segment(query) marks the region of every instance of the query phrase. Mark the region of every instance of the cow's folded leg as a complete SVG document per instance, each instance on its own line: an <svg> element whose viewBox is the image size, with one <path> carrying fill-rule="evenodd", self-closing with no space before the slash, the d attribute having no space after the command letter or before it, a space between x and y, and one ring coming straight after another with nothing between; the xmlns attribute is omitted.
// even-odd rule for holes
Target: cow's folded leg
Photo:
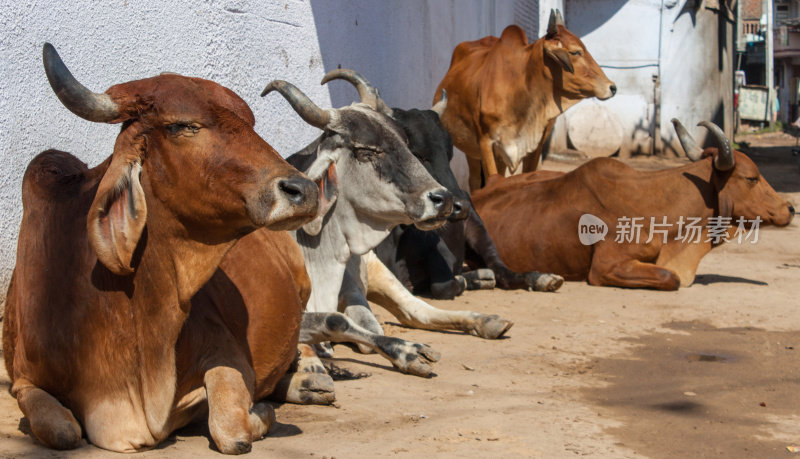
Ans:
<svg viewBox="0 0 800 459"><path fill-rule="evenodd" d="M452 253L444 240L440 237L436 245L435 250L430 251L425 257L425 267L423 268L429 277L430 287L430 292L433 298L440 299L453 299L457 296L461 295L467 287L467 282L465 278L454 274L452 267L456 262L456 257Z"/></svg>
<svg viewBox="0 0 800 459"><path fill-rule="evenodd" d="M588 276L588 282L592 285L598 285L637 288L651 288L661 290L677 290L680 286L680 279L674 271L650 263L646 263L636 260L627 260L611 265L595 264L594 260Z"/></svg>
<svg viewBox="0 0 800 459"><path fill-rule="evenodd" d="M358 325L367 330L378 335L384 335L384 331L369 307L365 305L350 305L344 308L344 314L354 321ZM364 354L369 354L374 352L372 347L362 344L357 344L358 351Z"/></svg>
<svg viewBox="0 0 800 459"><path fill-rule="evenodd" d="M462 273L462 275L466 281L467 285L465 289L469 290L492 289L496 286L496 282L494 273L491 269L484 268L474 270Z"/></svg>
<svg viewBox="0 0 800 459"><path fill-rule="evenodd" d="M82 432L80 425L70 410L65 407L53 396L41 389L21 380L16 380L12 393L17 399L19 407L29 421L31 429L36 438L49 448L61 450L73 449L79 446L81 442Z"/></svg>
<svg viewBox="0 0 800 459"><path fill-rule="evenodd" d="M464 331L473 335L488 339L495 339L501 337L513 326L513 322L503 319L496 315L488 315L467 311L442 310L434 307L411 294L375 256L366 259L369 273L368 298L386 309L391 313L403 324L410 327L434 330L455 330Z"/></svg>
<svg viewBox="0 0 800 459"><path fill-rule="evenodd" d="M244 374L238 369L226 366L216 366L205 372L204 378L209 410L208 424L211 436L220 452L227 454L242 454L250 451L252 442L265 436L276 419L272 408L264 404L253 405L252 400L252 384L253 374ZM245 378L249 379L249 384L245 382Z"/></svg>
<svg viewBox="0 0 800 459"><path fill-rule="evenodd" d="M387 359L399 370L405 373L426 377L431 375L433 371L431 364L439 360L440 354L428 346L423 344L415 343L396 338L376 334L361 327L344 314L338 313L314 313L306 312L303 317L300 340L305 343L312 343L321 341L342 342L362 344L369 347Z"/></svg>
<svg viewBox="0 0 800 459"><path fill-rule="evenodd" d="M562 276L554 274L532 271L524 273L524 275L526 284L534 291L547 292L553 292L558 290L563 285L564 279Z"/></svg>
<svg viewBox="0 0 800 459"><path fill-rule="evenodd" d="M344 313L358 325L367 330L378 335L384 335L383 330L369 306L367 299L364 292L365 287L360 274L364 271L362 258L358 256L352 256L349 261L344 275L339 295L339 311ZM359 352L365 354L374 353L373 347L362 344L357 344Z"/></svg>
<svg viewBox="0 0 800 459"><path fill-rule="evenodd" d="M450 300L462 294L467 289L468 283L464 277L460 275L454 275L452 279L442 282L437 282L431 281L430 286L431 296L436 299Z"/></svg>
<svg viewBox="0 0 800 459"><path fill-rule="evenodd" d="M287 372L277 384L270 398L275 400L298 404L331 405L335 400L335 396L333 379L328 374L324 366L310 344L299 343L298 348L298 355L296 360ZM304 317L309 314L324 314L322 313L305 313ZM303 338L303 333L301 329L301 342Z"/></svg>

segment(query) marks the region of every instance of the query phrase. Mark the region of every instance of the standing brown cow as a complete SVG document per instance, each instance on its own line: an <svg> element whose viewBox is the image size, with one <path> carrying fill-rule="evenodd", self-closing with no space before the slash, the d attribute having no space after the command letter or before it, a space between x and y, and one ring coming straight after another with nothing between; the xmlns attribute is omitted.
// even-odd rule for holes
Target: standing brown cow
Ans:
<svg viewBox="0 0 800 459"><path fill-rule="evenodd" d="M231 91L211 81L168 74L113 86L104 94L94 94L75 80L51 45L44 44L44 66L53 89L67 109L92 122L123 123L111 156L92 170L70 153L51 150L39 154L28 166L22 184L23 217L19 235L17 262L8 292L3 334L4 361L13 384L11 390L37 439L50 448L67 449L79 446L83 432L91 443L112 451L131 452L157 445L175 429L208 412L210 433L220 451L228 454L249 451L251 442L265 435L275 416L269 405L252 402L268 394L294 357L301 315L310 287L300 252L288 234L254 229L294 229L315 217L319 199L316 185L288 164L253 129L255 118L246 103ZM246 282L259 284L243 297L236 286ZM238 238L246 237L224 258ZM205 290L193 297L210 278Z"/></svg>
<svg viewBox="0 0 800 459"><path fill-rule="evenodd" d="M481 163L485 177L498 173L496 157L501 159L500 169L516 170L525 158L524 172L537 169L543 145L557 116L584 98L595 97L605 101L616 93L616 85L608 79L579 38L564 27L560 12L552 10L546 36L530 44L523 30L515 25L508 26L499 38L491 36L475 41L461 43L454 50L449 70L438 87L434 99L434 104L441 98L442 90L447 90L448 104L441 120L456 146L466 154L470 173L470 187L473 191L481 186Z"/></svg>
<svg viewBox="0 0 800 459"><path fill-rule="evenodd" d="M512 269L520 271L531 270L554 272L570 280L587 280L591 285L600 285L671 290L692 284L699 263L703 256L728 237L746 238L757 219L761 225L785 226L791 222L795 209L776 193L760 173L753 161L741 152L734 151L720 128L708 122L700 123L711 131L719 147L700 149L678 121L673 120L682 145L693 163L681 167L652 172L638 171L616 160L608 158L595 159L566 174L549 171L539 171L508 178L491 177L487 186L473 194L473 202L491 235L504 262ZM737 236L740 226L747 232ZM581 234L596 237L581 239Z"/></svg>

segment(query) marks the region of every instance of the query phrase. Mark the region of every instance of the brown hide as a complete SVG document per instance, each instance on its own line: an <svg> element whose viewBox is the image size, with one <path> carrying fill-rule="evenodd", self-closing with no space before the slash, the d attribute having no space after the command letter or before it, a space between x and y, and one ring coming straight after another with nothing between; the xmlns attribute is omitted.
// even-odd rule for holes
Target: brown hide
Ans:
<svg viewBox="0 0 800 459"><path fill-rule="evenodd" d="M447 91L448 105L442 117L442 123L453 138L454 145L466 154L470 163L471 189L481 182L476 161L483 161L483 170L486 177L508 168L515 170L526 156L535 154L536 158L525 160L535 170L545 137L545 131L558 115L582 99L587 97L610 98L616 90L579 39L562 25L554 26L556 32L529 44L524 32L517 26L513 25L506 28L499 39L494 36L459 44L454 51L450 68L437 89L434 102L438 101L443 89Z"/></svg>
<svg viewBox="0 0 800 459"><path fill-rule="evenodd" d="M52 150L43 152L31 161L22 180L23 217L19 235L16 265L8 294L3 333L5 362L13 385L11 389L37 438L47 445L59 449L76 447L83 429L90 442L113 451L131 451L153 446L190 419L206 393L192 404L175 406L215 359L175 350L181 330L202 336L213 349L238 349L239 354L250 355L246 347L274 316L281 329L264 338L246 366L239 360L233 369L245 373L256 368L255 385L260 395L274 384L275 375L285 368L298 335L299 313L308 286L298 249L278 232L259 235L270 248L250 267L232 268L227 278L241 283L242 270L258 276L262 290L273 287L269 279L280 279L275 293L243 294L252 317L246 329L232 325L229 330L207 329L209 321L191 320L183 327L190 310L190 299L214 273L236 240L258 228L296 228L316 216L317 186L289 165L253 130L254 118L247 104L230 90L210 81L170 74L113 86L107 91L119 111L112 121L123 123L112 156L92 170L71 154ZM198 311L222 323L221 312L227 306L224 301ZM246 417L252 391L236 393L246 406L237 416ZM234 452L243 445L237 439L230 450L215 437L221 451ZM192 381L176 389L178 381Z"/></svg>
<svg viewBox="0 0 800 459"><path fill-rule="evenodd" d="M178 342L178 357L179 393L186 394L202 386L204 370L220 365L241 368L255 401L268 396L295 358L302 314L309 296L311 284L305 268L301 250L289 233L259 230L242 238L228 253L211 279L192 299L192 309Z"/></svg>
<svg viewBox="0 0 800 459"><path fill-rule="evenodd" d="M496 177L484 188L472 194L472 200L494 241L502 259L511 269L519 271L534 270L559 274L570 280L588 280L590 284L653 288L669 290L692 284L699 260L712 248L704 228L700 244L675 242L679 217L701 217L704 226L708 217L719 215L732 217L731 226L739 216L752 221L757 215L764 221L761 225L787 226L792 218L791 207L766 182L753 162L741 152L735 152L736 165L732 171L721 172L714 169L712 158L717 149L709 148L699 162L676 168L653 172L637 171L613 159L596 159L566 174L538 171L507 178ZM591 214L603 220L609 229L605 239L590 246L581 244L578 234L579 219L584 214ZM640 243L615 242L617 221L622 216L644 217ZM665 245L659 233L647 244L650 216L660 224L664 215L672 225Z"/></svg>

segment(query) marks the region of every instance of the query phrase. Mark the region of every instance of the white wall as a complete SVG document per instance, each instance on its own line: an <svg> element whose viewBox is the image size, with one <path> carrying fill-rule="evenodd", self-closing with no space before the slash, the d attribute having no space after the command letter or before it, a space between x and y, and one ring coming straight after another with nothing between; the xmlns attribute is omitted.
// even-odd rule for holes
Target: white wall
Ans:
<svg viewBox="0 0 800 459"><path fill-rule="evenodd" d="M654 108L653 101L653 77L661 63L661 111L659 119L664 150L670 153L681 151L670 122L670 118L677 117L702 141L705 131L693 128L700 120L713 120L731 135L732 115L731 24L720 21L717 13L702 6L694 7L695 2L684 0L566 0L565 21L568 28L579 37L609 78L617 83L618 93L614 98L599 103L618 117L624 132L621 154L651 153ZM576 111L589 104L585 101L569 110ZM556 145L566 144L566 140L552 139ZM563 127L558 135L565 136ZM661 32L659 45L659 26L661 22Z"/></svg>
<svg viewBox="0 0 800 459"><path fill-rule="evenodd" d="M21 179L28 162L37 153L51 147L71 152L94 167L110 154L119 127L86 122L67 111L51 91L40 62L43 42L52 42L77 78L89 88L101 93L113 84L148 77L167 71L212 79L234 90L249 103L257 118L256 130L283 155L291 154L312 140L319 132L301 121L278 94L261 99L258 95L268 81L278 78L293 82L323 108L348 104L357 95L350 85L337 81L324 87L318 84L326 71L340 66L361 71L378 87L391 106L428 108L437 85L449 66L452 49L461 41L476 39L500 30L513 21L513 1L452 0L432 1L416 0L372 1L224 0L155 2L151 0L129 0L50 2L27 0L0 0L0 176L0 300L4 297L15 259L17 234L21 217Z"/></svg>

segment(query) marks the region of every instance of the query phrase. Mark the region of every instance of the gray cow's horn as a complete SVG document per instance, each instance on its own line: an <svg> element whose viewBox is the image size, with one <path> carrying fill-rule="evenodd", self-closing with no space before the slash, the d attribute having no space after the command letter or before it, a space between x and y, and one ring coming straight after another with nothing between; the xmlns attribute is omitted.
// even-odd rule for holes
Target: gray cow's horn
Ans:
<svg viewBox="0 0 800 459"><path fill-rule="evenodd" d="M362 75L354 70L346 69L336 69L327 73L323 78L321 82L323 85L335 79L342 79L354 85L358 91L361 102L366 104L374 109L390 116L392 111L385 103L380 96L379 91Z"/></svg>
<svg viewBox="0 0 800 459"><path fill-rule="evenodd" d="M120 116L119 106L106 94L100 94L92 92L76 80L64 63L53 46L49 43L45 43L43 47L43 63L47 77L52 88L63 105L78 116L90 121L108 123L117 120Z"/></svg>
<svg viewBox="0 0 800 459"><path fill-rule="evenodd" d="M682 124L676 117L671 120L677 134L679 141L687 156L692 161L697 161L701 159L703 151L702 148L698 147L695 141Z"/></svg>
<svg viewBox="0 0 800 459"><path fill-rule="evenodd" d="M436 104L432 106L431 110L437 113L440 119L446 110L447 102L447 95L446 90L442 89L442 95L440 100Z"/></svg>
<svg viewBox="0 0 800 459"><path fill-rule="evenodd" d="M718 148L718 153L714 159L714 167L720 171L726 171L731 169L735 166L735 161L730 143L723 131L716 125L708 121L703 121L697 124L708 129L716 141Z"/></svg>
<svg viewBox="0 0 800 459"><path fill-rule="evenodd" d="M277 91L289 102L292 107L304 121L320 129L324 129L329 123L331 119L331 112L327 110L322 109L315 104L301 91L292 84L282 80L272 80L261 93L261 98L273 91Z"/></svg>

